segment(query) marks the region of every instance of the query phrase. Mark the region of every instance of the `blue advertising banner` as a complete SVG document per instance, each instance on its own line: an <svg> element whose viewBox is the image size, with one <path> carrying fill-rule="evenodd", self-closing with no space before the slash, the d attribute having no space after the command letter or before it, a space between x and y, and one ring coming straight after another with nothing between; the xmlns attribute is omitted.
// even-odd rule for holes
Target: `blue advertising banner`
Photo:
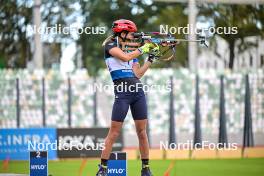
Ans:
<svg viewBox="0 0 264 176"><path fill-rule="evenodd" d="M26 128L22 129L1 129L0 132L0 160L10 159L11 160L28 160L29 152L33 150L36 151L48 151L49 155L48 156L49 159L56 159L57 157L57 132L55 128Z"/></svg>

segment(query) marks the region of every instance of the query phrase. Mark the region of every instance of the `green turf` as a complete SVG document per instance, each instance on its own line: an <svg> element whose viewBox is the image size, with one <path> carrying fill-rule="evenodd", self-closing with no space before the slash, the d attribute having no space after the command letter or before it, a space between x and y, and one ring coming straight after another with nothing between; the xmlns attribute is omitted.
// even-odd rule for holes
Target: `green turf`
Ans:
<svg viewBox="0 0 264 176"><path fill-rule="evenodd" d="M218 160L179 160L175 161L175 164L170 176L264 176L264 158L259 159L240 159ZM81 164L81 160L62 160L58 161L49 161L49 173L55 176L78 176L79 169ZM155 160L151 162L151 169L153 170L154 176L163 176L166 170L172 161L168 160ZM28 162L16 161L10 161L8 173L21 173L28 174ZM85 166L82 176L94 176L97 169L97 165L98 161L92 160L88 160ZM140 176L140 168L141 164L140 161L128 161L128 170L129 176ZM0 173L4 173L2 166L0 172ZM1 162L1 167L3 164Z"/></svg>

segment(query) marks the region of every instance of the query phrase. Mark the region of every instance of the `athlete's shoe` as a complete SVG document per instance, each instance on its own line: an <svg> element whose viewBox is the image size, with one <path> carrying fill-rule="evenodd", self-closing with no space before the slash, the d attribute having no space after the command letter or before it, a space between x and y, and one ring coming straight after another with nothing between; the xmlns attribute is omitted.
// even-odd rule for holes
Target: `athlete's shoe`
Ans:
<svg viewBox="0 0 264 176"><path fill-rule="evenodd" d="M142 168L141 172L141 176L153 176L149 168L150 167L144 167L146 168Z"/></svg>
<svg viewBox="0 0 264 176"><path fill-rule="evenodd" d="M97 176L107 176L107 166L99 165L98 164L99 168L99 169L96 175Z"/></svg>

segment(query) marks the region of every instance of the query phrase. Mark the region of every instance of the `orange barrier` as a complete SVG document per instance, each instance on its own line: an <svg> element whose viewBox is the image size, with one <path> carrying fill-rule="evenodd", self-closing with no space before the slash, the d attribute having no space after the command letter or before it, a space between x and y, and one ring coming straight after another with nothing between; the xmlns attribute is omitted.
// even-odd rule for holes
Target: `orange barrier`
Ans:
<svg viewBox="0 0 264 176"><path fill-rule="evenodd" d="M138 159L138 153L137 149L125 149L122 151L127 153L127 159L130 160L134 160Z"/></svg>
<svg viewBox="0 0 264 176"><path fill-rule="evenodd" d="M165 158L168 159L189 159L189 155L190 151L188 150L166 150L165 153Z"/></svg>
<svg viewBox="0 0 264 176"><path fill-rule="evenodd" d="M194 159L215 159L217 155L216 154L216 150L204 149L200 149L202 150L192 150L191 154L191 158Z"/></svg>
<svg viewBox="0 0 264 176"><path fill-rule="evenodd" d="M218 150L217 153L217 158L221 159L236 158L241 158L242 156L242 152L241 148L239 148L235 150Z"/></svg>
<svg viewBox="0 0 264 176"><path fill-rule="evenodd" d="M263 158L264 156L264 148L262 147L252 147L248 148L245 148L244 151L244 156L242 157L249 158Z"/></svg>
<svg viewBox="0 0 264 176"><path fill-rule="evenodd" d="M157 160L164 159L164 151L159 149L150 149L149 152L149 158L153 160Z"/></svg>

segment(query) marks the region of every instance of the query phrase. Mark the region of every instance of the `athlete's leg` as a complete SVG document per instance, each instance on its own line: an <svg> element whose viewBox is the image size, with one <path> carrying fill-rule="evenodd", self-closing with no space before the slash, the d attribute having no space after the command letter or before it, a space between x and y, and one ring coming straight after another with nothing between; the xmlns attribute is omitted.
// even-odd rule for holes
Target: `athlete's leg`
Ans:
<svg viewBox="0 0 264 176"><path fill-rule="evenodd" d="M141 159L148 159L149 157L149 144L147 135L146 130L147 123L147 119L142 119L144 120L135 120L135 122L136 130L139 142L139 146L141 157Z"/></svg>
<svg viewBox="0 0 264 176"><path fill-rule="evenodd" d="M111 126L107 136L105 140L105 146L104 150L102 150L101 158L107 160L110 156L110 154L112 150L112 146L113 144L116 140L120 133L122 126L123 122L112 121L111 124Z"/></svg>
<svg viewBox="0 0 264 176"><path fill-rule="evenodd" d="M111 120L112 118L111 125L111 126L108 134L105 140L105 148L102 152L101 158L107 160L109 157L112 150L112 146L115 141L119 135L120 131L122 127L123 122L127 114L129 107L129 103L130 101L128 96L125 95L127 94L121 93L116 93L115 100L112 111L112 115Z"/></svg>
<svg viewBox="0 0 264 176"><path fill-rule="evenodd" d="M118 137L122 127L123 122L127 114L129 107L129 103L130 101L128 96L125 95L127 94L118 93L120 94L116 94L116 98L114 103L112 113L112 117L111 126L107 136L105 140L105 147L102 152L101 157L101 163L98 173L97 171L97 176L103 176L107 174L107 163L110 156L111 150L112 152L112 147L117 138Z"/></svg>
<svg viewBox="0 0 264 176"><path fill-rule="evenodd" d="M149 144L147 135L146 130L147 123L147 119L143 119L145 120L135 120L135 123L137 134L139 141L139 147L141 155L142 165L141 176L152 176L152 174L150 170L149 163Z"/></svg>
<svg viewBox="0 0 264 176"><path fill-rule="evenodd" d="M151 176L152 174L149 168L149 144L146 130L147 126L147 121L148 123L147 116L147 108L146 101L144 93L138 93L137 97L136 97L134 102L132 103L130 107L131 107L132 116L133 116L136 128L136 130L139 142L139 147L141 156L142 164L141 176Z"/></svg>
<svg viewBox="0 0 264 176"><path fill-rule="evenodd" d="M99 165L99 169L96 175L97 176L106 176L107 174L107 165L108 159L112 150L113 143L114 143L119 135L120 131L122 127L123 122L119 122L113 121L111 122L111 126L107 136L105 140L105 147L102 151L101 158L101 165Z"/></svg>
<svg viewBox="0 0 264 176"><path fill-rule="evenodd" d="M139 147L141 155L141 159L148 159L149 157L149 146L148 139L146 131L147 123L147 108L146 101L145 97L144 92L140 92L135 96L135 100L130 106L132 115L135 123L136 129L137 134L139 142Z"/></svg>

